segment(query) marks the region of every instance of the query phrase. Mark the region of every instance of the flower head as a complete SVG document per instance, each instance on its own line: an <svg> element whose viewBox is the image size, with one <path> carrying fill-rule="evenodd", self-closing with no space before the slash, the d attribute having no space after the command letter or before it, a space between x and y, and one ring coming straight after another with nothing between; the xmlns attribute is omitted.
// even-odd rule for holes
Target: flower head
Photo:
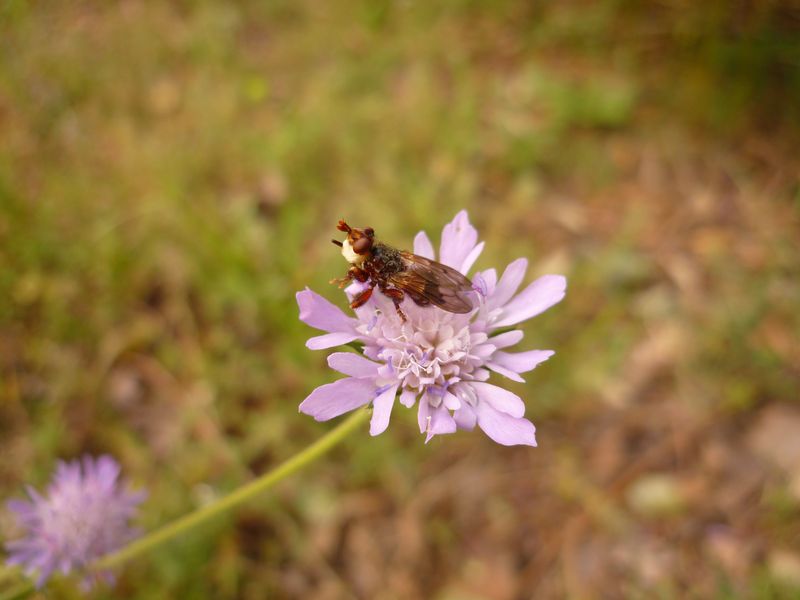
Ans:
<svg viewBox="0 0 800 600"><path fill-rule="evenodd" d="M349 377L316 388L300 405L300 410L322 422L372 402L371 435L378 435L387 428L396 397L407 408L418 404L418 426L428 442L434 435L452 433L459 429L472 430L476 424L491 438L502 445L536 445L534 424L524 418L525 404L516 394L488 382L491 372L521 383L520 374L531 370L554 354L550 349L512 353L507 350L523 339L523 332L513 327L558 303L565 295L566 279L559 275L543 275L517 294L528 264L524 257L513 261L498 279L495 269L480 272L473 276L475 309L468 314L455 314L433 306L422 307L407 298L401 306L406 322L397 314L391 300L377 292L351 317L310 289L297 293L301 321L328 333L307 340L309 349L325 349L356 341L363 345L363 356L350 352L335 352L328 357L328 365ZM464 210L443 229L438 261L467 274L484 247ZM434 248L424 231L414 239L414 253L435 260ZM351 298L365 285L356 283L345 290Z"/></svg>
<svg viewBox="0 0 800 600"><path fill-rule="evenodd" d="M8 508L16 517L19 524L25 531L25 537L5 544L9 554L8 565L21 565L29 576L37 572L37 586L41 586L57 569L65 574L84 567L94 560L118 549L137 536L137 531L129 527L129 520L135 516L137 507L144 499L144 493L135 493L125 489L119 480L120 466L113 458L104 455L96 459L86 455L81 461L59 462L52 482L43 496L32 488L27 488L30 501L14 500L8 501ZM111 580L110 574L103 574L107 580Z"/></svg>

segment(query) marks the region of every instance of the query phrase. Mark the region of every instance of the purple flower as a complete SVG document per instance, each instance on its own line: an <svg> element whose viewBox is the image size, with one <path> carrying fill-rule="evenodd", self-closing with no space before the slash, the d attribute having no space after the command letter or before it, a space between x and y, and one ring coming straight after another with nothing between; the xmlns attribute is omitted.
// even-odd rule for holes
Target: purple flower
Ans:
<svg viewBox="0 0 800 600"><path fill-rule="evenodd" d="M558 303L565 295L566 279L559 275L543 275L517 294L528 264L522 257L512 262L499 278L493 268L476 274L472 279L475 289L475 309L469 314L454 314L432 306L422 307L407 299L401 306L408 319L404 324L388 298L376 291L365 305L355 310L355 319L309 289L297 293L301 321L328 333L307 340L309 349L325 349L355 341L363 343L363 356L350 352L335 352L328 357L328 365L349 377L318 387L300 404L300 411L322 422L372 402L373 410L370 433L377 436L387 428L398 391L400 404L410 408L417 402L420 431L427 434L426 443L435 435L452 433L459 429L472 430L476 424L493 440L504 445L536 445L534 424L524 418L525 404L516 394L488 382L491 371L517 382L524 381L520 374L531 370L554 354L550 349L511 353L508 349L523 339L523 332L513 327ZM466 275L484 247L464 210L460 212L443 230L438 260ZM414 240L414 253L435 260L433 245L423 231ZM351 298L364 286L356 283L346 290Z"/></svg>
<svg viewBox="0 0 800 600"><path fill-rule="evenodd" d="M6 505L14 513L21 528L25 529L25 537L6 543L9 565L21 565L29 576L37 572L37 587L42 585L57 569L65 574L85 567L94 560L118 549L136 537L139 532L129 527L129 520L135 516L138 506L146 496L143 492L133 493L123 487L119 480L120 466L113 458L104 455L96 459L86 455L81 461L59 462L52 482L43 496L30 486L27 491L31 501L12 500ZM114 580L106 572L103 577L110 582ZM84 583L92 584L88 578Z"/></svg>

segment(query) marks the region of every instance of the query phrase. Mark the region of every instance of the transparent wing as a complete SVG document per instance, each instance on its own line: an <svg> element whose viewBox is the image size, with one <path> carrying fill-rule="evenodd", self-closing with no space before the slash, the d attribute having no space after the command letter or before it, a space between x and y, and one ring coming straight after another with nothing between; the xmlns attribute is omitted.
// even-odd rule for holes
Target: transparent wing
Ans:
<svg viewBox="0 0 800 600"><path fill-rule="evenodd" d="M466 293L473 291L473 286L469 279L455 269L432 260L404 251L400 252L405 269L388 277L387 282L408 294L414 302L423 306L432 304L450 312L463 314L472 311L473 305Z"/></svg>

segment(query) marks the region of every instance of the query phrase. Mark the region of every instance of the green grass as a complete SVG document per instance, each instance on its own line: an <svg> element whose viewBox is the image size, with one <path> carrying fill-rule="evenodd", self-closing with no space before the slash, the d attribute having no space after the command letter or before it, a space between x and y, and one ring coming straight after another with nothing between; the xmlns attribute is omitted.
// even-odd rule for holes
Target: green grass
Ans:
<svg viewBox="0 0 800 600"><path fill-rule="evenodd" d="M531 259L529 278L554 270L567 274L571 284L566 302L525 326L525 347L555 348L558 355L513 390L524 396L546 442L549 420L568 423L599 410L631 376L631 354L665 322L684 331L684 344L635 396L670 396L734 419L772 400L791 400L798 383L790 332L798 333L797 183L788 154L780 172L753 159L742 140L760 140L762 123L779 133L770 152L779 155L796 140L797 40L768 11L748 30L730 39L727 16L710 7L687 18L666 10L664 31L624 2L606 1L591 9L573 2L527 9L515 2L376 3L344 0L326 5L310 3L5 3L0 10L0 471L1 497L20 495L23 483L44 484L56 458L108 451L120 458L133 482L150 490L142 521L149 529L277 464L328 429L297 413L297 405L314 387L333 379L321 353L304 348L310 329L298 321L294 293L308 285L344 307L343 297L327 281L346 267L330 241L337 218L370 226L394 244L407 247L420 228L437 240L442 226L465 207L488 245L477 267L501 266L520 255ZM309 531L341 518L339 498L372 489L392 507L410 502L420 481L455 457L486 455L487 464L503 467L506 455L474 433L422 444L413 415L399 408L389 432L374 440L365 433L267 499L129 568L111 598L301 596L328 576L309 555ZM431 562L456 577L463 533L446 520L429 524ZM81 597L70 581L55 586L57 597ZM726 203L732 186L742 193L732 209ZM737 239L748 243L741 256L729 254ZM701 208L704 192L714 197L712 209ZM663 172L647 175L654 155ZM715 247L713 234L722 232L729 241ZM779 589L757 580L752 589Z"/></svg>

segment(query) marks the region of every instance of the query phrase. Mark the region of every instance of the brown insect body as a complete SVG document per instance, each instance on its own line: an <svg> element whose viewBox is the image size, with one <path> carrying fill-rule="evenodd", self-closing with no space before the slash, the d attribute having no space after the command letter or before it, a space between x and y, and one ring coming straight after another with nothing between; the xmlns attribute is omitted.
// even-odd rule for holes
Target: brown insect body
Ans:
<svg viewBox="0 0 800 600"><path fill-rule="evenodd" d="M469 313L474 307L465 294L474 290L471 281L455 269L424 257L409 252L396 249L374 239L374 230L370 228L361 229L353 228L340 220L336 228L348 234L344 242L331 241L342 248L342 253L351 265L345 278L331 281L343 287L353 279L370 285L350 302L353 309L362 306L371 296L375 287L392 300L399 316L405 321L406 317L400 308L400 304L407 294L418 306L434 305L453 313Z"/></svg>

